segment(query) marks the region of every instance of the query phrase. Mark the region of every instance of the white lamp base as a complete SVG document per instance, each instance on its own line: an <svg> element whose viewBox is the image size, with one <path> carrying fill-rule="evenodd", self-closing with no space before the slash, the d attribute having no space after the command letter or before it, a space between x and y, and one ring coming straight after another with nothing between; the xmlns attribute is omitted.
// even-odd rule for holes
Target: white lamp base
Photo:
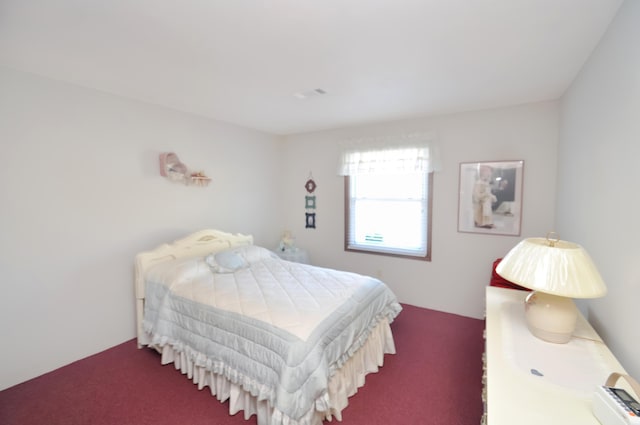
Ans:
<svg viewBox="0 0 640 425"><path fill-rule="evenodd" d="M525 315L528 328L533 335L543 340L554 343L567 343L571 338L576 324L578 313L577 309L572 299L564 297L548 294L543 292L533 291L525 298Z"/></svg>

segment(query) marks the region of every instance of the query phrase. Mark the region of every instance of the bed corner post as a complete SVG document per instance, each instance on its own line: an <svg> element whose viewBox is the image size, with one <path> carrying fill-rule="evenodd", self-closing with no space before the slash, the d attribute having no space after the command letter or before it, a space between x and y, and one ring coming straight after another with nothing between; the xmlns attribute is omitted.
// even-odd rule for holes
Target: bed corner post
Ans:
<svg viewBox="0 0 640 425"><path fill-rule="evenodd" d="M137 329L136 327L137 337L137 347L140 349L149 343L148 339L144 331L142 321L143 323L144 299L136 299L136 321Z"/></svg>
<svg viewBox="0 0 640 425"><path fill-rule="evenodd" d="M141 253L136 257L135 264L134 287L136 302L136 330L137 344L138 348L142 348L150 343L148 335L144 331L143 323L145 295L143 274L144 274Z"/></svg>

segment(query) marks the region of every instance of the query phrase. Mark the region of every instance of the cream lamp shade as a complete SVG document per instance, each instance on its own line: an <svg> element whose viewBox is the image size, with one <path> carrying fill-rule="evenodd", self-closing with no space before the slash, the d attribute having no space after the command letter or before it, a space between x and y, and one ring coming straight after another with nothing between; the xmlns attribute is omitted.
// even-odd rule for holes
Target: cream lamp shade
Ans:
<svg viewBox="0 0 640 425"><path fill-rule="evenodd" d="M604 296L607 290L602 278L589 255L580 245L574 243L551 238L555 233L551 232L546 238L529 238L521 241L498 264L496 271L501 277L519 285L533 290L525 302L525 313L528 327L534 335L549 342L564 343L571 339L577 317L577 310L571 298L595 298Z"/></svg>

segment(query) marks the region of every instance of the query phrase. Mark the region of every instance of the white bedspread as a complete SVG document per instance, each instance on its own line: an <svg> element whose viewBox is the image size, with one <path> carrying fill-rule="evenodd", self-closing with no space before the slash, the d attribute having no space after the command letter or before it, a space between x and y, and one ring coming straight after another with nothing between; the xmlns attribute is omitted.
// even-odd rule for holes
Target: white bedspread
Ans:
<svg viewBox="0 0 640 425"><path fill-rule="evenodd" d="M296 421L313 409L324 410L328 404L327 387L330 377L363 345L372 329L384 318L390 323L401 309L393 293L379 280L355 274L268 258L253 262L247 267L232 273L214 273L202 258L190 258L161 263L146 274L145 330L151 334L153 346L170 344L176 351L188 353L195 365L220 374L261 400L267 400L287 420Z"/></svg>

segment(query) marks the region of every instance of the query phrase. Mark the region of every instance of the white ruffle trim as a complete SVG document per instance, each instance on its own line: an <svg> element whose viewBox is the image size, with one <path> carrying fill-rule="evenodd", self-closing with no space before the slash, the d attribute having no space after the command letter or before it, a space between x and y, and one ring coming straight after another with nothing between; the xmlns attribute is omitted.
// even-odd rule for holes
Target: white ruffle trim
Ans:
<svg viewBox="0 0 640 425"><path fill-rule="evenodd" d="M246 377L234 376L234 372L221 365L213 365L206 361L206 356L201 353L195 353L180 344L172 344L165 340L155 337L153 347L161 353L162 364L174 363L174 367L189 377L199 388L209 387L212 395L222 402L229 400L229 414L234 415L243 410L245 420L256 414L258 425L321 425L323 420L331 421L334 416L338 421L342 420L341 412L348 404L348 397L352 396L365 382L365 376L369 373L377 372L383 364L384 354L395 354L395 347L389 321L383 317L371 332L366 341L342 366L329 380L327 392L318 398L312 408L300 419L293 419L272 406L268 399L269 389Z"/></svg>

